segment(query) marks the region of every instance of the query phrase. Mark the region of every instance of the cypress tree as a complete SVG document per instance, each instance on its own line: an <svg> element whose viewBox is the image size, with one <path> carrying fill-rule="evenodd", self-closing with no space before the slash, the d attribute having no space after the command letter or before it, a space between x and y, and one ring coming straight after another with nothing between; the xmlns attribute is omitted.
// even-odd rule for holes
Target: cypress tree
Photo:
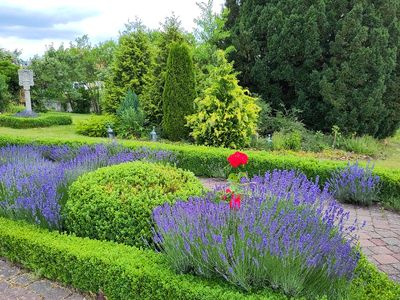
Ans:
<svg viewBox="0 0 400 300"><path fill-rule="evenodd" d="M171 46L168 58L164 89L163 94L163 120L162 122L164 133L168 139L176 141L188 138L189 130L186 126L186 116L187 116L193 113L193 102L196 97L195 80L193 64L188 45L181 43L174 43Z"/></svg>
<svg viewBox="0 0 400 300"><path fill-rule="evenodd" d="M146 82L146 75L151 68L153 61L152 54L148 37L145 31L141 27L135 31L127 33L121 36L119 40L119 44L116 50L115 57L111 69L111 75L106 82L106 91L105 100L102 107L107 113L115 113L128 90L132 90L136 91L138 95L141 95L144 86Z"/></svg>

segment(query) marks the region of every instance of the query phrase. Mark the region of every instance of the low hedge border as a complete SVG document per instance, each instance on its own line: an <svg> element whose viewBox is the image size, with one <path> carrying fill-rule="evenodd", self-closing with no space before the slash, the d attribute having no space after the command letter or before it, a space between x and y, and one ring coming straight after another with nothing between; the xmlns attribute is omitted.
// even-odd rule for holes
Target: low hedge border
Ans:
<svg viewBox="0 0 400 300"><path fill-rule="evenodd" d="M134 247L108 242L76 237L49 231L23 222L0 218L0 257L4 257L38 273L42 276L61 282L87 292L96 292L101 291L110 299L183 299L187 300L196 299L216 300L221 299L269 299L274 300L289 299L283 295L268 289L259 294L247 294L220 280L209 280L190 275L175 274L169 267L161 254L148 250L140 250ZM387 275L380 272L363 257L356 271L356 277L352 282L350 294L351 299L364 300L370 299L383 300L398 300L400 296L400 285L388 279Z"/></svg>
<svg viewBox="0 0 400 300"><path fill-rule="evenodd" d="M177 168L178 167L192 171L196 176L215 177L224 177L228 174L225 168L227 164L226 157L232 153L231 149L218 148L202 146L159 143L140 141L119 140L122 145L130 148L147 147L152 149L169 150L176 153L178 160ZM281 169L296 169L302 171L310 178L314 178L319 176L321 182L325 182L332 172L338 168L346 166L346 162L301 157L290 155L281 155L264 151L253 151L249 150L245 152L250 156L249 162L244 169L250 174L248 175L261 174L268 170ZM381 194L381 200L384 204L396 209L400 210L400 170L393 170L376 167L374 173L380 176L382 185ZM108 141L105 139L94 138L86 137L69 139L57 138L45 138L35 139L22 137L6 136L0 134L0 146L10 144L26 144L35 142L41 144L66 144L71 145L94 144L101 142Z"/></svg>
<svg viewBox="0 0 400 300"><path fill-rule="evenodd" d="M62 115L45 114L41 114L36 117L19 117L11 115L0 115L0 126L20 129L29 128L44 127L48 127L58 125L68 125L72 124L72 119L70 116Z"/></svg>
<svg viewBox="0 0 400 300"><path fill-rule="evenodd" d="M0 256L21 264L28 269L34 270L44 277L61 282L87 292L96 292L101 291L110 299L150 299L154 300L175 299L210 299L288 299L284 296L271 290L267 290L260 294L246 294L224 282L217 280L207 280L196 276L175 274L168 266L161 254L148 250L142 250L121 244L71 236L48 231L26 223L0 218Z"/></svg>

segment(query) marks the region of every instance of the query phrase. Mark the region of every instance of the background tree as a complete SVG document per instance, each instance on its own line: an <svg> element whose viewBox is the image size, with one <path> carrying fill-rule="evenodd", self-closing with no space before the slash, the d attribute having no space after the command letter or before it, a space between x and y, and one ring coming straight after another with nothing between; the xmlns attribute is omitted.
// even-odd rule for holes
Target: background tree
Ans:
<svg viewBox="0 0 400 300"><path fill-rule="evenodd" d="M123 35L120 37L118 46L115 52L115 58L111 67L111 74L106 83L106 91L105 100L103 104L103 109L109 113L115 113L119 105L126 93L129 89L136 91L140 97L146 82L146 76L151 68L152 63L152 59L149 40L147 35L143 28L139 26L133 31Z"/></svg>
<svg viewBox="0 0 400 300"><path fill-rule="evenodd" d="M180 20L173 14L171 17L167 17L161 27L161 31L154 31L151 33L153 57L155 57L155 62L153 66L146 76L146 82L141 99L142 104L150 124L157 125L161 124L163 113L163 108L162 97L165 84L165 80L167 65L167 61L169 54L171 45L176 42L178 43L185 42L190 43L190 36L182 29Z"/></svg>
<svg viewBox="0 0 400 300"><path fill-rule="evenodd" d="M8 90L8 86L6 81L6 77L4 75L0 74L0 112L4 112L8 106L9 105L10 95Z"/></svg>
<svg viewBox="0 0 400 300"><path fill-rule="evenodd" d="M193 64L189 48L185 43L175 43L171 45L170 52L167 63L167 68L166 72L165 85L163 93L163 119L162 124L165 135L171 140L177 141L182 139L186 139L189 135L189 130L186 126L186 121L185 117L193 113L193 102L196 97L195 78Z"/></svg>
<svg viewBox="0 0 400 300"><path fill-rule="evenodd" d="M261 109L255 104L256 99L250 96L248 91L239 85L232 64L227 62L224 51L218 50L215 54L216 66L210 69L210 79L211 85L204 91L204 95L195 99L196 109L196 113L187 117L188 125L192 130L191 134L197 143L201 144L234 148L241 148L249 145L251 136L256 132L258 114Z"/></svg>
<svg viewBox="0 0 400 300"><path fill-rule="evenodd" d="M335 123L346 133L367 134L382 137L392 133L400 121L399 113L393 113L393 108L398 107L398 98L395 93L399 78L396 74L399 30L399 1L393 0L374 1L370 0L350 2L321 0L311 1L272 1L247 0L243 1L226 1L229 11L226 26L232 36L227 41L232 43L236 50L230 54L230 59L234 61L236 69L240 72L239 78L241 83L249 87L252 92L257 93L266 101L271 102L273 108L279 110L282 105L288 109L294 108L301 111L300 117L310 129L329 131Z"/></svg>

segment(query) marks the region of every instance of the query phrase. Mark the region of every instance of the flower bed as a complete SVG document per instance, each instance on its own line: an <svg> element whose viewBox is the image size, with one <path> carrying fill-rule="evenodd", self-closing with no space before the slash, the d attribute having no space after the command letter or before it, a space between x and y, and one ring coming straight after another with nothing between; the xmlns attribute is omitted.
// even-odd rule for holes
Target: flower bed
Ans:
<svg viewBox="0 0 400 300"><path fill-rule="evenodd" d="M60 211L66 200L68 186L80 175L104 166L142 159L157 161L164 160L173 161L174 157L170 152L162 151L153 151L145 149L139 149L133 150L114 145L106 145L101 144L93 146L84 146L77 148L73 148L66 146L9 146L0 148L0 215L6 216L17 219L23 219L51 228L62 228Z"/></svg>
<svg viewBox="0 0 400 300"><path fill-rule="evenodd" d="M224 177L228 174L225 170L226 162L226 157L231 154L231 150L227 149L189 145L181 145L157 143L138 141L120 141L121 144L130 148L147 147L153 149L173 151L177 157L177 167L192 171L196 176L217 177ZM344 168L347 166L346 162L323 160L286 155L282 155L261 151L246 151L252 158L250 162L246 165L244 169L250 176L264 173L265 171L277 169L293 169L301 171L309 178L314 178L319 177L322 184L339 168ZM394 170L375 167L374 174L380 177L381 190L378 201L400 210L400 170ZM33 142L48 145L56 144L61 145L67 144L72 145L93 144L98 143L98 139L85 137L73 139L53 138L34 139L5 136L0 135L0 145L13 144L28 144Z"/></svg>
<svg viewBox="0 0 400 300"><path fill-rule="evenodd" d="M72 119L70 116L62 115L45 114L41 114L34 117L28 117L9 115L0 115L0 126L15 128L19 128L20 129L25 128L46 127L58 125L68 125L72 124Z"/></svg>

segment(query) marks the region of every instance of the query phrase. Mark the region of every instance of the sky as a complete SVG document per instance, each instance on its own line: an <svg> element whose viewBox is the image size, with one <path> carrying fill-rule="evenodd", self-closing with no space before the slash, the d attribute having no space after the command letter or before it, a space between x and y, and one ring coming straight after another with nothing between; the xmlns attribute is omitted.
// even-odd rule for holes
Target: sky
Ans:
<svg viewBox="0 0 400 300"><path fill-rule="evenodd" d="M21 57L26 60L37 54L42 55L46 49L46 45L53 44L57 48L62 42L66 45L71 41L84 34L88 34L91 41L95 43L112 38L117 39L119 31L123 30L125 23L138 17L149 28L157 29L162 21L173 13L181 20L183 28L191 32L194 26L193 19L199 16L200 10L195 3L208 0L105 0L0 0L0 48L11 50L17 49L22 51ZM221 10L224 0L214 0L214 9L217 13Z"/></svg>

